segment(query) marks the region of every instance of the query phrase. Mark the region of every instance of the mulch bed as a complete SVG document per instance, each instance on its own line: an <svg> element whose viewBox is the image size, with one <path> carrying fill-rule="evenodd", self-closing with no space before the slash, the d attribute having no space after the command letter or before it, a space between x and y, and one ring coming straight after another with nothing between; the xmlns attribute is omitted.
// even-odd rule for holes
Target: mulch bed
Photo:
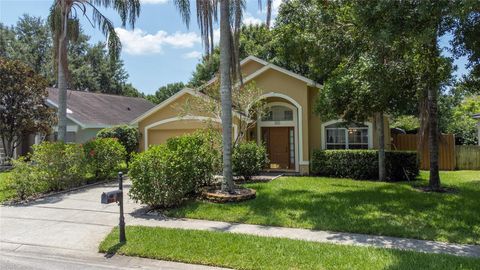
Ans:
<svg viewBox="0 0 480 270"><path fill-rule="evenodd" d="M239 202L247 200L254 199L256 196L256 191L253 189L248 188L236 187L233 193L222 192L221 190L217 189L208 190L203 193L203 197L204 199L212 202L221 203Z"/></svg>

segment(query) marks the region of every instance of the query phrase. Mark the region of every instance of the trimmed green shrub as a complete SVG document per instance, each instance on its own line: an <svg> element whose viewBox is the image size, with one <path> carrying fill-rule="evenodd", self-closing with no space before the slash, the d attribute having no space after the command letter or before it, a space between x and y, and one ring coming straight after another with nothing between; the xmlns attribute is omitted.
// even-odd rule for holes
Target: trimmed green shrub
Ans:
<svg viewBox="0 0 480 270"><path fill-rule="evenodd" d="M47 185L47 190L54 191L62 190L71 187L80 185L84 181L85 173L85 157L82 146L77 144L67 144L60 142L45 142L33 146L33 153L30 159L32 163L36 166L39 173L39 180Z"/></svg>
<svg viewBox="0 0 480 270"><path fill-rule="evenodd" d="M136 152L138 149L140 134L137 128L126 125L117 126L100 130L97 134L97 138L117 138L119 142L123 145L127 153L126 160L128 164L132 153Z"/></svg>
<svg viewBox="0 0 480 270"><path fill-rule="evenodd" d="M419 173L419 166L417 160L417 156L416 152L412 151L386 151L386 173L388 181L400 181L415 180Z"/></svg>
<svg viewBox="0 0 480 270"><path fill-rule="evenodd" d="M179 204L188 196L198 194L205 185L209 185L213 177L214 172L218 169L219 159L219 153L215 146L215 142L213 136L207 133L197 133L192 135L185 135L180 137L169 139L166 144L150 147L147 151L135 155L130 165L129 175L132 181L132 186L129 193L132 199L148 205L152 207L171 207Z"/></svg>
<svg viewBox="0 0 480 270"><path fill-rule="evenodd" d="M250 180L253 175L258 175L261 170L265 168L266 164L268 164L267 152L265 147L263 145L259 145L254 142L245 142L237 145L234 149L232 156L233 173L238 176L242 176L244 180Z"/></svg>
<svg viewBox="0 0 480 270"><path fill-rule="evenodd" d="M97 179L103 179L113 177L121 167L125 160L126 156L126 151L122 144L115 138L100 138L89 141L83 145L84 148L87 164L88 171L94 174Z"/></svg>
<svg viewBox="0 0 480 270"><path fill-rule="evenodd" d="M378 179L378 150L315 150L313 154L312 165L311 170L313 174L325 176L359 179ZM388 181L397 181L414 180L419 173L419 169L417 164L415 152L399 151L386 151L386 175Z"/></svg>
<svg viewBox="0 0 480 270"><path fill-rule="evenodd" d="M40 180L40 172L37 167L27 163L24 157L20 157L20 158L16 160L12 160L13 164L13 168L8 176L9 177L10 187L15 190L17 196L20 200L24 200L33 195L44 190L46 188Z"/></svg>

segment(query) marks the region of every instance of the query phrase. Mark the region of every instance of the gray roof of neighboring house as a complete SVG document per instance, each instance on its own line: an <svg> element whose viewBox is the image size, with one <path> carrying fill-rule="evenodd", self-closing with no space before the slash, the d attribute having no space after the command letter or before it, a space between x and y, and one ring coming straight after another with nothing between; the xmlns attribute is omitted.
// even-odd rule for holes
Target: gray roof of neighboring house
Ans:
<svg viewBox="0 0 480 270"><path fill-rule="evenodd" d="M124 124L128 124L133 120L155 106L154 104L142 98L128 97L116 95L79 91L75 91L67 90L67 117L71 120L83 127L103 127ZM54 88L48 88L48 97L47 102L56 107L58 106L58 89Z"/></svg>
<svg viewBox="0 0 480 270"><path fill-rule="evenodd" d="M478 119L480 119L480 113L476 113L478 114L474 114L473 117L473 118Z"/></svg>

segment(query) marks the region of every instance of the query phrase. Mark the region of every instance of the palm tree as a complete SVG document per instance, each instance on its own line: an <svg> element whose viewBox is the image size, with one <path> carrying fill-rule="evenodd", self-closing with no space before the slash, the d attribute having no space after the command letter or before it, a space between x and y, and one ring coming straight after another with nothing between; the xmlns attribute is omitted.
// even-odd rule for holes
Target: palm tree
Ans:
<svg viewBox="0 0 480 270"><path fill-rule="evenodd" d="M58 141L66 141L67 125L67 120L66 116L67 104L68 68L67 53L69 41L74 41L78 36L80 28L79 16L83 16L91 23L92 27L98 27L107 38L107 45L112 58L118 57L121 49L121 43L112 22L100 12L98 8L112 8L120 15L122 22L122 27L129 23L133 28L140 13L140 0L55 0L50 12L49 19L53 34L55 51L54 52L57 65L57 85L59 93L58 116Z"/></svg>
<svg viewBox="0 0 480 270"><path fill-rule="evenodd" d="M223 131L222 135L223 139L223 171L222 192L234 193L234 187L231 158L232 152L232 79L241 81L241 77L239 68L238 47L239 34L243 10L245 6L245 0L196 0L197 14L197 21L199 25L203 42L207 55L213 51L213 32L214 34L213 22L217 21L217 8L219 4L220 20L220 91L222 110L221 116ZM174 0L174 3L178 9L187 27L190 19L190 4L189 0Z"/></svg>
<svg viewBox="0 0 480 270"><path fill-rule="evenodd" d="M267 0L266 5L266 22L265 24L267 28L270 28L271 23L272 7L272 0Z"/></svg>

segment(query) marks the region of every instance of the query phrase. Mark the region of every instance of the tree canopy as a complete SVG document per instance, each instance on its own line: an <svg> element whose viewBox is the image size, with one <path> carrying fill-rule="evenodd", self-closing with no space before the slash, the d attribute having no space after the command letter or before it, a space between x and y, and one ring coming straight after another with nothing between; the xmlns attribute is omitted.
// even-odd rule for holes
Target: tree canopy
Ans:
<svg viewBox="0 0 480 270"><path fill-rule="evenodd" d="M0 136L7 159L12 157L15 148L19 145L24 134L35 133L47 134L50 130L51 126L55 124L56 120L54 110L47 107L44 103L47 93L45 79L38 75L29 67L19 61L10 61L0 57Z"/></svg>
<svg viewBox="0 0 480 270"><path fill-rule="evenodd" d="M108 56L105 42L99 42L93 45L88 41L91 39L80 30L78 37L75 41L70 43L68 49L68 54L70 74L69 81L69 88L74 90L87 91L91 91L130 96L141 96L142 94L127 82L129 76L121 59L113 59ZM16 24L10 27L0 24L0 56L14 60L18 60L28 65L38 74L46 78L48 86L56 86L54 62L52 53L53 47L53 43L51 35L51 31L46 21L39 17L34 17L26 14L19 18Z"/></svg>

